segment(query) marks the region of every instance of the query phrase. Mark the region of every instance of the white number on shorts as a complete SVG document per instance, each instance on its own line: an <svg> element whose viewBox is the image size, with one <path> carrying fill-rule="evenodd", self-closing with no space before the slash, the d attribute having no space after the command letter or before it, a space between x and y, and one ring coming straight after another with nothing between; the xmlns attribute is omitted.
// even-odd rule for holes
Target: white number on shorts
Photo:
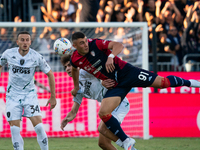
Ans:
<svg viewBox="0 0 200 150"><path fill-rule="evenodd" d="M142 70L138 76L139 79L145 81L147 80L147 77L145 76L149 76L149 74L145 72L142 72Z"/></svg>
<svg viewBox="0 0 200 150"><path fill-rule="evenodd" d="M32 110L31 114L32 112L32 115L35 111L39 111L37 112L41 111L39 110L39 106L37 104L35 108L34 109L34 105L30 105L30 106Z"/></svg>

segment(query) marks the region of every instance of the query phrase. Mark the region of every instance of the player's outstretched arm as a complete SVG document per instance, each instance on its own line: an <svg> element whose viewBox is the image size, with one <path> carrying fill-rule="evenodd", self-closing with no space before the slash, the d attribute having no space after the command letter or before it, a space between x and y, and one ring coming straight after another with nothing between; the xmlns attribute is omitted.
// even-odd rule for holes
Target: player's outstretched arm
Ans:
<svg viewBox="0 0 200 150"><path fill-rule="evenodd" d="M50 102L50 111L56 106L57 100L56 102L55 89L55 80L53 72L51 70L46 74L48 77L48 79L50 88L51 96L46 105L47 107Z"/></svg>
<svg viewBox="0 0 200 150"><path fill-rule="evenodd" d="M77 102L74 102L71 110L67 115L62 121L61 123L61 127L60 127L64 132L64 128L68 123L69 122L73 120L75 118L80 106Z"/></svg>
<svg viewBox="0 0 200 150"><path fill-rule="evenodd" d="M74 84L74 89L72 89L71 93L73 96L77 96L76 95L79 89L79 69L77 68L72 67L72 76Z"/></svg>

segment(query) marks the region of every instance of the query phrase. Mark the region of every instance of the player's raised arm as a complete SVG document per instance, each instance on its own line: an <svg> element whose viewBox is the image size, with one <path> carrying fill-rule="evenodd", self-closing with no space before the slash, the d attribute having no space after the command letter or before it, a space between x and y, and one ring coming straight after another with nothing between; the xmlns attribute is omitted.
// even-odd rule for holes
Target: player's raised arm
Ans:
<svg viewBox="0 0 200 150"><path fill-rule="evenodd" d="M72 89L71 93L73 96L77 96L76 95L79 89L79 72L78 68L72 67L72 76L74 84L74 89Z"/></svg>
<svg viewBox="0 0 200 150"><path fill-rule="evenodd" d="M62 120L61 124L61 128L64 132L64 128L68 123L69 122L73 120L75 118L80 106L81 105L76 102L74 102L71 110L63 120Z"/></svg>
<svg viewBox="0 0 200 150"><path fill-rule="evenodd" d="M48 77L48 79L50 88L51 96L46 105L47 106L50 102L51 107L50 105L50 112L52 108L53 109L56 105L57 101L56 103L55 89L55 80L53 72L51 70L46 74Z"/></svg>
<svg viewBox="0 0 200 150"><path fill-rule="evenodd" d="M108 72L113 72L115 68L113 58L114 60L114 57L118 55L123 49L124 47L122 43L111 41L108 46L108 49L112 49L112 52L108 57L106 64L105 64L107 72L110 73Z"/></svg>
<svg viewBox="0 0 200 150"><path fill-rule="evenodd" d="M121 50L122 51L124 47L122 43L117 42L113 41L111 41L108 45L108 49L112 49L112 53L110 54L114 54L112 55L117 56L120 52L121 54Z"/></svg>

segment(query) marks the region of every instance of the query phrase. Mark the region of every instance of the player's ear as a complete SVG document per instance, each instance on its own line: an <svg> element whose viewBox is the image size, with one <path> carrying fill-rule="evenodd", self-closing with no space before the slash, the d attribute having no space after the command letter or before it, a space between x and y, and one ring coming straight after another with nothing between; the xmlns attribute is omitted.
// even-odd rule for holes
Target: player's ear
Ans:
<svg viewBox="0 0 200 150"><path fill-rule="evenodd" d="M74 44L73 42L73 46L76 50L77 48L76 44Z"/></svg>
<svg viewBox="0 0 200 150"><path fill-rule="evenodd" d="M17 46L18 44L18 40L16 40Z"/></svg>

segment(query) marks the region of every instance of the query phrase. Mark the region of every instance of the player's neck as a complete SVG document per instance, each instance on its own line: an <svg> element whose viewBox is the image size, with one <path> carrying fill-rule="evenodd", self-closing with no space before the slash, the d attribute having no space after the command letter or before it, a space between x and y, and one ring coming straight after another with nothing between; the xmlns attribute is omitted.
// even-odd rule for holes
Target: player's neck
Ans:
<svg viewBox="0 0 200 150"><path fill-rule="evenodd" d="M29 48L28 50L22 50L18 49L19 54L23 56L24 56L29 52Z"/></svg>

